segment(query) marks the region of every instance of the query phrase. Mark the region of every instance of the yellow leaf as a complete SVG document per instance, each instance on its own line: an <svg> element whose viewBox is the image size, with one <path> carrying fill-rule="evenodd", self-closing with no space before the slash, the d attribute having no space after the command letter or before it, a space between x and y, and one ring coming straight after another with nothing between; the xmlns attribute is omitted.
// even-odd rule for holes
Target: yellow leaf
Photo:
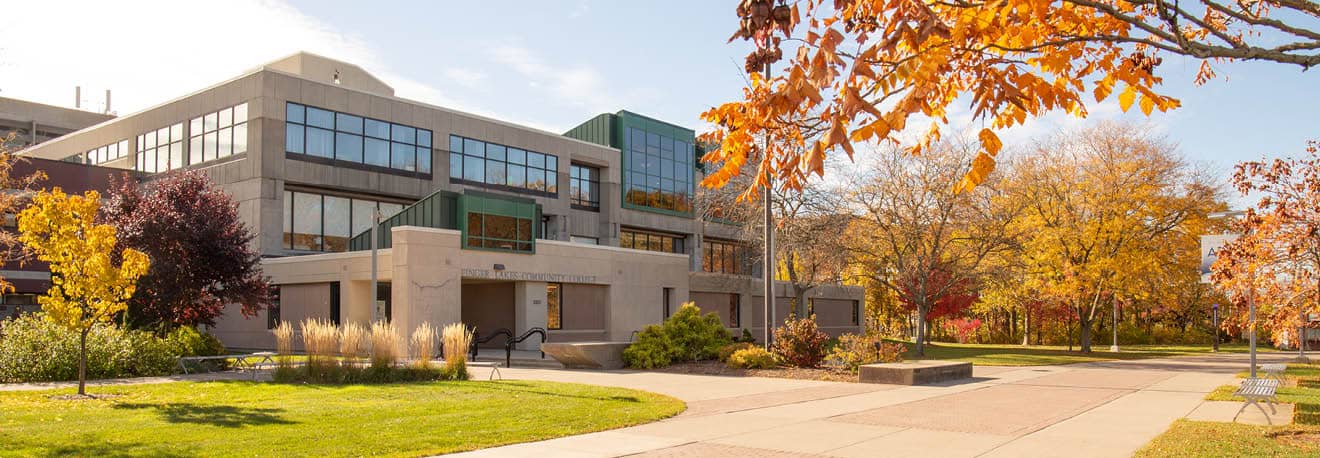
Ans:
<svg viewBox="0 0 1320 458"><path fill-rule="evenodd" d="M1155 102L1150 95L1143 95L1140 101L1140 107L1144 114L1148 116L1152 113L1152 111L1155 106Z"/></svg>
<svg viewBox="0 0 1320 458"><path fill-rule="evenodd" d="M987 128L983 128L978 135L982 146L990 156L995 156L1002 149L1002 143L994 132Z"/></svg>
<svg viewBox="0 0 1320 458"><path fill-rule="evenodd" d="M1120 107L1125 113L1130 108L1134 101L1136 96L1136 91L1134 86L1128 85L1119 96Z"/></svg>

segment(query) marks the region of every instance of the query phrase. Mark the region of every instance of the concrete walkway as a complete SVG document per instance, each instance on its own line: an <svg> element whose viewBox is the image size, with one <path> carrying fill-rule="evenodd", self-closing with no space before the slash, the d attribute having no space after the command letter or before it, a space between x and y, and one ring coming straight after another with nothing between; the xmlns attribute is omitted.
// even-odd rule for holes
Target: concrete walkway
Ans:
<svg viewBox="0 0 1320 458"><path fill-rule="evenodd" d="M1181 417L1229 422L1235 410L1225 410L1226 404L1202 401L1206 394L1221 385L1234 383L1235 374L1246 368L1247 355L1222 354L1174 358L1035 367L977 367L973 379L964 383L911 387L743 377L721 377L644 372L501 369L504 378L548 380L635 388L674 396L688 403L688 410L672 419L629 428L471 452L460 456L602 457L632 455L648 457L692 456L839 457L907 456L1129 456ZM1261 354L1261 362L1284 361L1288 355ZM1287 423L1292 409L1281 409L1274 423ZM473 378L484 379L489 369L480 369Z"/></svg>

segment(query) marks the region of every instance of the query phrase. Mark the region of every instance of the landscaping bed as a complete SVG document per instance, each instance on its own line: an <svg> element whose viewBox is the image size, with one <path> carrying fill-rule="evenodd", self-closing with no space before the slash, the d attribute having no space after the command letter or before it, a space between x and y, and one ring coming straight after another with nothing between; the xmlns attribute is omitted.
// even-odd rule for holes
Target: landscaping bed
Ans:
<svg viewBox="0 0 1320 458"><path fill-rule="evenodd" d="M697 375L735 376L748 376L827 381L844 382L858 382L857 374L842 369L782 367L766 369L740 369L728 367L725 363L718 361L699 361L673 364L663 368L653 369L659 372L675 373Z"/></svg>
<svg viewBox="0 0 1320 458"><path fill-rule="evenodd" d="M658 394L621 388L534 381L466 381L368 385L307 385L248 382L184 382L160 384L95 387L90 392L105 398L70 401L55 398L73 393L72 389L0 393L0 456L365 456L426 456L573 435L645 423L675 415L686 408L680 400Z"/></svg>

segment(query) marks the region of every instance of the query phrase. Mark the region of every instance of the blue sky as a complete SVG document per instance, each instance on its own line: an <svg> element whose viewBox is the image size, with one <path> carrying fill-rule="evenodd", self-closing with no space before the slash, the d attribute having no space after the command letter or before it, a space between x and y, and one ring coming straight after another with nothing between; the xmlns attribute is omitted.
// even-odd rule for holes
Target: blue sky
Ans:
<svg viewBox="0 0 1320 458"><path fill-rule="evenodd" d="M115 110L124 115L210 85L264 62L301 49L356 62L396 87L398 95L559 132L598 113L626 109L700 129L699 113L713 105L738 97L743 84L742 61L747 44L725 44L736 22L731 1L665 1L387 2L239 0L207 3L152 1L69 3L56 0L16 4L7 9L6 17L60 17L60 21L12 21L0 31L0 95L71 106L73 85L83 85L87 105L97 106L103 87L115 90ZM1168 56L1159 71L1166 80L1165 92L1183 100L1183 108L1147 119L1138 113L1120 114L1115 102L1091 107L1092 120L1118 118L1150 123L1193 160L1202 161L1226 179L1236 161L1300 153L1307 139L1320 139L1320 73L1275 63L1219 63L1219 78L1200 88L1191 84L1197 61ZM1055 114L1004 134L1010 146L1055 130L1089 123ZM955 129L972 128L964 117L953 116ZM125 25L104 32L104 23Z"/></svg>

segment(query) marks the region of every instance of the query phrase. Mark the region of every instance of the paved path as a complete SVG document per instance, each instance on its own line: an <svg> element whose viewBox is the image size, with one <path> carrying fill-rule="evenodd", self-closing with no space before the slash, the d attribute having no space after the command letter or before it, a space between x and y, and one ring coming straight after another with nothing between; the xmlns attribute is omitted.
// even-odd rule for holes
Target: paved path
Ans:
<svg viewBox="0 0 1320 458"><path fill-rule="evenodd" d="M1202 401L1206 393L1233 381L1235 373L1246 368L1246 355L1224 354L1161 359L1034 367L976 367L973 380L964 383L913 387L741 377L720 377L643 372L501 369L505 378L550 380L636 388L674 396L688 403L688 410L672 419L629 428L471 452L464 456L599 457L633 455L648 457L734 456L792 457L955 456L1129 456L1181 417L1216 418L1224 416L1222 404ZM1261 361L1286 360L1287 355L1262 354ZM473 378L485 379L482 371Z"/></svg>

